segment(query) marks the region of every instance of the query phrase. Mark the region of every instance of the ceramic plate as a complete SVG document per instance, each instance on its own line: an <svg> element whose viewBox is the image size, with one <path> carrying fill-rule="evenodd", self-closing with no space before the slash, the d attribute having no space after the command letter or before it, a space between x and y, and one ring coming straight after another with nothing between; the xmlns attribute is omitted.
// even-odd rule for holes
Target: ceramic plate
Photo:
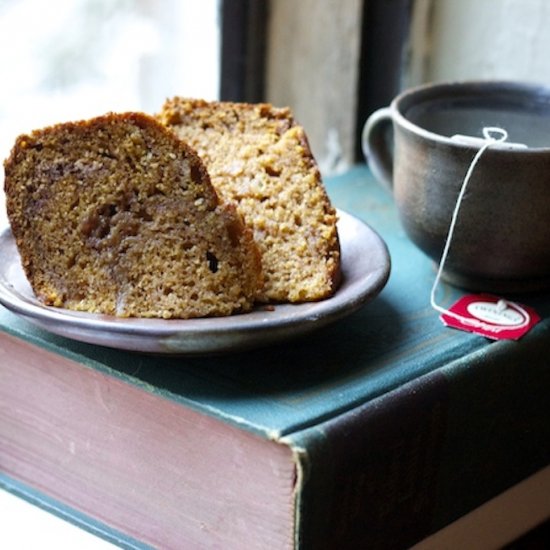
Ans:
<svg viewBox="0 0 550 550"><path fill-rule="evenodd" d="M0 264L0 303L18 315L45 330L71 339L115 348L148 353L175 354L197 354L222 353L253 348L301 335L328 324L350 314L375 297L386 284L390 271L390 259L386 245L376 232L360 220L340 210L338 226L342 252L343 281L334 296L322 301L295 305L283 304L272 307L259 307L249 313L227 317L178 320L127 318L77 312L44 306L36 299L24 275L11 231L7 229L0 234L0 248L2 260Z"/></svg>

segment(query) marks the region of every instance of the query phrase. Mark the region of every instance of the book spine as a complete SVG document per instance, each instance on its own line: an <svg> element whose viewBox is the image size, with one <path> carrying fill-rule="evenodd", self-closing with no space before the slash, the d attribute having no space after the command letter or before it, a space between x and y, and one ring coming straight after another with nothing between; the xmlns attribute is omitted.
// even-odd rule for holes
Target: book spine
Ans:
<svg viewBox="0 0 550 550"><path fill-rule="evenodd" d="M301 435L305 438L299 445L308 450L302 461L304 483L300 503L301 513L300 548L404 548L412 541L418 540L428 531L433 511L437 486L438 465L442 450L448 403L446 378L437 374L431 374L326 423L318 429L309 430Z"/></svg>
<svg viewBox="0 0 550 550"><path fill-rule="evenodd" d="M300 456L303 483L299 499L301 524L298 539L300 548L354 548L393 549L408 548L550 463L550 401L547 397L550 391L550 338L540 338L529 347L529 357L519 353L517 343L494 343L489 354L485 350L428 374L354 410L295 436L294 444L303 450Z"/></svg>

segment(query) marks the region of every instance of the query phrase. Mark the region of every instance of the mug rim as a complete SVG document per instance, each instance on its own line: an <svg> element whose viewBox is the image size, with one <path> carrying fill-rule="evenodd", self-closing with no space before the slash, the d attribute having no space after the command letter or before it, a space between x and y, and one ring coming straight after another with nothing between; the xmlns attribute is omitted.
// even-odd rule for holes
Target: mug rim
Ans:
<svg viewBox="0 0 550 550"><path fill-rule="evenodd" d="M441 99L446 96L440 92L473 92L486 92L491 90L508 93L526 92L536 97L547 97L550 111L550 87L534 83L509 80L459 80L453 81L431 82L412 87L404 90L393 99L390 105L393 117L402 127L415 134L441 144L464 148L479 148L467 143L460 142L422 127L406 118L401 109L402 104L408 99L416 96L420 97L424 96L428 98L432 95L436 97L439 92ZM514 152L525 154L550 153L550 146L540 147L530 147L512 150L506 147L506 142L498 143L491 147L492 151L509 153Z"/></svg>

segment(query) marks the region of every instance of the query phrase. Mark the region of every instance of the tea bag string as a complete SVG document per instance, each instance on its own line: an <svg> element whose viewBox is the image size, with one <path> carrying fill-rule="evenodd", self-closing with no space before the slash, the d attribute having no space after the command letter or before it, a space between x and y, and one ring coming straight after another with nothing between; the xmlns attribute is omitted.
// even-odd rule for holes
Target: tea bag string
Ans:
<svg viewBox="0 0 550 550"><path fill-rule="evenodd" d="M508 137L507 131L498 127L483 127L483 135L486 141L476 154L473 159L464 178L453 212L447 236L437 272L431 291L430 297L430 301L432 308L440 313L456 319L467 325L494 332L499 332L507 327L505 327L489 324L479 320L462 316L439 305L436 301L436 291L440 281L448 255L458 218L460 208L471 177L480 159L487 149L496 144L506 141ZM523 321L521 325L514 327L519 328L526 326L529 322L529 315L522 307L514 303L514 308L518 310L523 317ZM496 308L505 309L508 304L505 300L500 300Z"/></svg>

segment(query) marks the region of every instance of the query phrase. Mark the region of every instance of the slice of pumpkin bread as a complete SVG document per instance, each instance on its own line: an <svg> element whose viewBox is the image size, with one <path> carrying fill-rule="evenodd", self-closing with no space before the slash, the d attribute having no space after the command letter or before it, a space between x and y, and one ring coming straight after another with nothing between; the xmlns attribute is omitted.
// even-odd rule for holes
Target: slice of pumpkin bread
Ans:
<svg viewBox="0 0 550 550"><path fill-rule="evenodd" d="M263 104L212 102L175 97L166 101L157 118L197 151L205 164L215 188L228 201L234 203L246 222L252 229L261 254L265 280L262 300L300 302L323 299L334 293L340 278L340 253L336 223L336 214L323 187L319 170L312 154L303 128L295 122L289 109Z"/></svg>
<svg viewBox="0 0 550 550"><path fill-rule="evenodd" d="M141 113L111 113L89 120L55 125L18 138L5 165L5 187L7 212L25 272L37 297L45 304L76 310L130 317L184 318L229 315L252 307L262 281L259 254L250 231L232 206L220 202L202 162L194 151L152 117Z"/></svg>

